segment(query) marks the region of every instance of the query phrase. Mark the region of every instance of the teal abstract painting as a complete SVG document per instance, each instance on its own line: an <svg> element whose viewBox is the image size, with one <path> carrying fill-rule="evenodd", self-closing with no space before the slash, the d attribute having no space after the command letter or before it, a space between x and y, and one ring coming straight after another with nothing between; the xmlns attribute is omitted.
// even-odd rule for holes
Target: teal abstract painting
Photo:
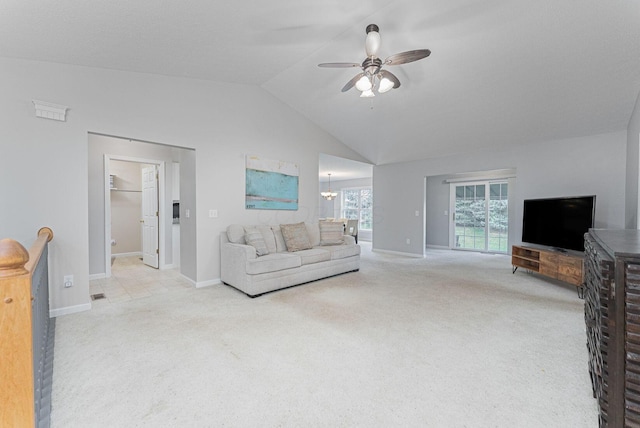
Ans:
<svg viewBox="0 0 640 428"><path fill-rule="evenodd" d="M256 156L246 156L246 200L245 205L246 209L296 210L298 209L298 192L299 176L297 164L291 162L262 159Z"/></svg>

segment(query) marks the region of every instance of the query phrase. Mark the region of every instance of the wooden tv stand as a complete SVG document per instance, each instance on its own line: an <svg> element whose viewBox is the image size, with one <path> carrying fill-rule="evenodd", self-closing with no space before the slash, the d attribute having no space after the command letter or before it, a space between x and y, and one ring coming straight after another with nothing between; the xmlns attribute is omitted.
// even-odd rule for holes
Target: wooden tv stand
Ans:
<svg viewBox="0 0 640 428"><path fill-rule="evenodd" d="M530 271L574 285L578 287L582 287L584 280L584 255L582 252L572 251L563 252L556 250L546 249L529 246L524 246L512 245L512 258L513 274L520 267Z"/></svg>

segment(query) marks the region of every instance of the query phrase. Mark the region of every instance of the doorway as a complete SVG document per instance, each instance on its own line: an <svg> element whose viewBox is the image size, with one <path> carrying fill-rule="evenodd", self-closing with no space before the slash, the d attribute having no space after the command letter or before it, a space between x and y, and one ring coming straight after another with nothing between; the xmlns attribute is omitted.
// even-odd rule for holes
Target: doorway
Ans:
<svg viewBox="0 0 640 428"><path fill-rule="evenodd" d="M109 272L111 259L107 252L120 252L111 247L110 236L105 231L111 224L108 218L110 210L106 209L107 197L110 192L109 185L109 173L105 171L108 167L105 163L105 155L112 159L120 159L161 165L164 161L164 168L159 168L159 228L158 237L159 245L158 264L160 270L179 268L180 274L194 280L196 276L196 257L197 251L196 228L197 216L195 208L196 182L196 150L189 148L88 132L88 197L89 249L89 280L106 278ZM181 220L173 222L173 203L179 199L179 210L183 214L188 210L192 213L189 218L183 215ZM140 209L134 214L138 216L135 233L138 236L140 229ZM180 175L172 180L173 174ZM176 246L181 247L178 252Z"/></svg>
<svg viewBox="0 0 640 428"><path fill-rule="evenodd" d="M158 226L164 224L166 215L164 207L165 184L165 162L160 160L138 158L126 156L112 155L104 155L105 210L104 214L105 222L105 274L107 278L111 277L112 253L112 247L118 243L113 238L113 207L117 197L112 199L112 195L118 195L122 192L140 193L140 204L138 212L138 236L141 242L140 251L144 263L154 268L162 268L165 254L160 250L165 248L165 238L164 228ZM141 171L139 176L121 177L113 173L113 163L118 161L132 164Z"/></svg>
<svg viewBox="0 0 640 428"><path fill-rule="evenodd" d="M450 208L452 215L450 223L450 247L455 249L499 253L508 253L508 184L506 180L499 181L477 181L462 183L451 183L450 188Z"/></svg>
<svg viewBox="0 0 640 428"><path fill-rule="evenodd" d="M318 208L318 218L353 219L358 219L357 232L357 241L372 241L373 229L374 224L372 215L373 211L373 165L366 163L321 153L320 152L318 168L319 177ZM336 193L336 197L329 199L322 197L320 192L330 190ZM331 179L329 184L329 174L331 174Z"/></svg>

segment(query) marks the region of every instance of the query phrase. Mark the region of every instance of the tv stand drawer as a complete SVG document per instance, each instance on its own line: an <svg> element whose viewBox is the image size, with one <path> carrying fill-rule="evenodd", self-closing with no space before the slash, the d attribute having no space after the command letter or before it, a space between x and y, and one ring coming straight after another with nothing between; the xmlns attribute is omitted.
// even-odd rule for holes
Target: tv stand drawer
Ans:
<svg viewBox="0 0 640 428"><path fill-rule="evenodd" d="M539 250L540 252L540 256L541 263L542 263L548 266L556 266L557 268L558 260L558 255L554 253L550 252L547 252Z"/></svg>
<svg viewBox="0 0 640 428"><path fill-rule="evenodd" d="M512 262L514 274L517 267L521 267L533 272L552 278L578 286L582 285L584 281L583 274L584 254L576 252L568 254L560 254L554 250L513 245L512 250Z"/></svg>
<svg viewBox="0 0 640 428"><path fill-rule="evenodd" d="M558 274L558 268L557 264L551 265L547 265L541 264L540 267L538 274L539 273L542 275L553 278L557 278Z"/></svg>

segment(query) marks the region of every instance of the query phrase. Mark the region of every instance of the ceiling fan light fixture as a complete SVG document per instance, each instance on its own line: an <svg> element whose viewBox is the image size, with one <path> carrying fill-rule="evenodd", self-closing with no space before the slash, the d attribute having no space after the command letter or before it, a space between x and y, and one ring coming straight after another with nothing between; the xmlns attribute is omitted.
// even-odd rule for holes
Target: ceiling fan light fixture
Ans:
<svg viewBox="0 0 640 428"><path fill-rule="evenodd" d="M380 81L379 87L378 88L378 92L380 93L384 93L394 88L394 82L393 82L385 77L383 77Z"/></svg>
<svg viewBox="0 0 640 428"><path fill-rule="evenodd" d="M372 97L376 97L375 96L374 92L370 89L368 90L366 90L361 93L360 97L368 98Z"/></svg>
<svg viewBox="0 0 640 428"><path fill-rule="evenodd" d="M372 86L372 84L368 77L365 75L360 78L356 83L356 87L359 91L363 92L369 90L371 90Z"/></svg>

